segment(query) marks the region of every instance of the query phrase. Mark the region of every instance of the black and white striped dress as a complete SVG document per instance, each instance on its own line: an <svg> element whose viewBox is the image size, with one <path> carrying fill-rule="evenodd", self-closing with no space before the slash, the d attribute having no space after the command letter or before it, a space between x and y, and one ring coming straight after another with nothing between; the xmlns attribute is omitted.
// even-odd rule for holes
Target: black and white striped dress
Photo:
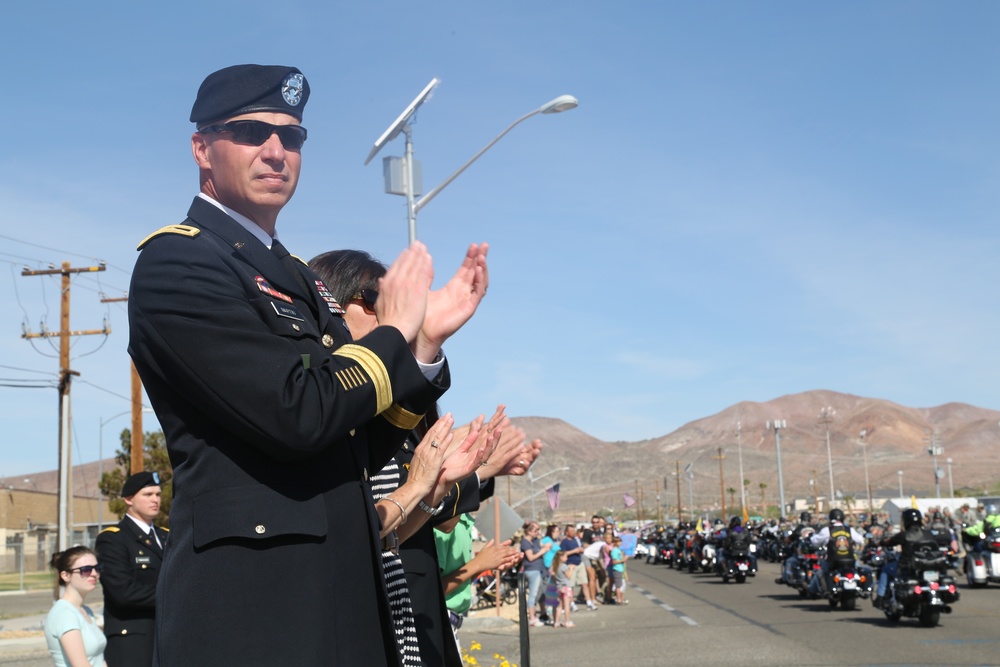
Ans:
<svg viewBox="0 0 1000 667"><path fill-rule="evenodd" d="M403 665L419 667L421 663L413 610L404 571L400 557L390 551L383 551L382 556L382 564L387 587L391 614L397 641L403 660ZM384 498L400 486L400 477L398 465L394 457L380 472L371 478L374 500L378 501Z"/></svg>

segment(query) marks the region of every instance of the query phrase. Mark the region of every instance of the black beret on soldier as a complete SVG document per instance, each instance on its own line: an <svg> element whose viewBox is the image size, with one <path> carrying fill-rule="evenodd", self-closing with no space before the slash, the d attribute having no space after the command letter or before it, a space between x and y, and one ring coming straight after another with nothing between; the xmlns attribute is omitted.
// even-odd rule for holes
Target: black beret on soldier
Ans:
<svg viewBox="0 0 1000 667"><path fill-rule="evenodd" d="M160 478L158 472L151 472L143 471L130 476L123 485L121 495L122 498L127 498L133 496L141 490L147 487L160 485Z"/></svg>
<svg viewBox="0 0 1000 667"><path fill-rule="evenodd" d="M209 75L201 84L189 120L201 127L210 123L246 113L265 112L277 112L289 114L300 121L310 92L309 84L298 68L283 66L266 66L251 64L245 64L224 68Z"/></svg>

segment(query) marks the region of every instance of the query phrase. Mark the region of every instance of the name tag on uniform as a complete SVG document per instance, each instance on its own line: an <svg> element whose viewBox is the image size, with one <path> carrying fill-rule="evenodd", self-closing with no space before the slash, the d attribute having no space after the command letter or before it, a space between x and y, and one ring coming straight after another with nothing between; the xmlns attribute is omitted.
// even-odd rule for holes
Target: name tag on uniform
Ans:
<svg viewBox="0 0 1000 667"><path fill-rule="evenodd" d="M148 556L136 556L135 559L135 564L140 565L150 564L152 559Z"/></svg>
<svg viewBox="0 0 1000 667"><path fill-rule="evenodd" d="M281 304L272 301L271 304L278 316L300 321L305 321L305 319L297 309L293 306Z"/></svg>

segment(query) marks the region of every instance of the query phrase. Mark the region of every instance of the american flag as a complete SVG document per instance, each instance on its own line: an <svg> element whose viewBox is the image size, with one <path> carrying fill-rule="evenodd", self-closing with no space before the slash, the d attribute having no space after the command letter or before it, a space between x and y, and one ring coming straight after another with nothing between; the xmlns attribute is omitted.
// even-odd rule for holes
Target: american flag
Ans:
<svg viewBox="0 0 1000 667"><path fill-rule="evenodd" d="M560 484L557 483L546 489L546 493L550 507L550 509L555 510L559 508L559 494Z"/></svg>
<svg viewBox="0 0 1000 667"><path fill-rule="evenodd" d="M636 500L628 493L624 493L623 497L625 510L636 504Z"/></svg>

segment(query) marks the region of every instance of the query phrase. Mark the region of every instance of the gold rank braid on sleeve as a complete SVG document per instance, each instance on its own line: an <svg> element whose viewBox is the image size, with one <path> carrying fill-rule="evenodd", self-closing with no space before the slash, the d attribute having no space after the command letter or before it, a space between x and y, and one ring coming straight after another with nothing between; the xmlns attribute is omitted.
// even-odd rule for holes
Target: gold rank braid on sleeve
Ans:
<svg viewBox="0 0 1000 667"><path fill-rule="evenodd" d="M397 404L393 404L380 415L394 426L400 429L409 431L415 429L420 423L424 415L418 415L403 408Z"/></svg>
<svg viewBox="0 0 1000 667"><path fill-rule="evenodd" d="M374 386L376 395L376 415L381 414L393 404L392 390L388 373L381 359L373 352L367 348L354 344L346 344L334 351L333 355L347 358L357 362L371 380Z"/></svg>

